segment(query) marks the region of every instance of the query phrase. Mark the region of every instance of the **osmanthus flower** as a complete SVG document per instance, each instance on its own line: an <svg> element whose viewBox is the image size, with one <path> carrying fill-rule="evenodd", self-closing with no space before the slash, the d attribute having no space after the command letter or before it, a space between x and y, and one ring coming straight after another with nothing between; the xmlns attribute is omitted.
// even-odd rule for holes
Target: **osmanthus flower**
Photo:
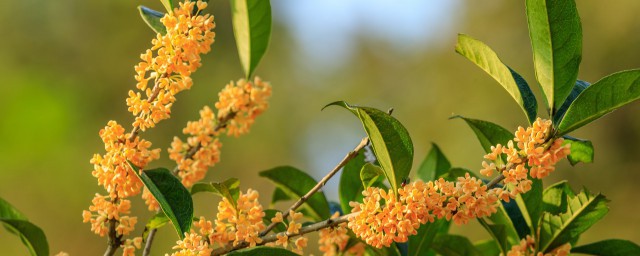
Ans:
<svg viewBox="0 0 640 256"><path fill-rule="evenodd" d="M257 76L253 82L240 79L237 83L231 82L219 93L219 101L214 105L218 111L218 118L221 120L227 120L226 131L228 135L238 136L247 133L254 122L255 118L266 110L268 106L268 99L271 95L271 87L269 83L263 81Z"/></svg>
<svg viewBox="0 0 640 256"><path fill-rule="evenodd" d="M136 117L133 125L144 131L147 128L154 127L159 121L169 118L172 104L176 101L175 95L181 91L188 89L192 86L191 74L201 66L201 55L210 51L210 46L214 41L215 33L211 30L215 29L214 17L208 14L200 15L201 11L207 6L206 2L200 1L196 2L186 1L179 4L180 6L160 19L167 31L165 35L158 34L152 41L153 46L140 56L142 61L135 66L138 93L130 89L127 101L128 110ZM192 13L195 7L196 13ZM149 86L151 80L153 85ZM142 93L146 94L144 99Z"/></svg>
<svg viewBox="0 0 640 256"><path fill-rule="evenodd" d="M513 246L508 253L507 251L507 256L565 256L569 255L571 247L569 243L564 244L556 248L549 253L535 252L536 243L534 238L528 235L527 234L527 238L521 240L519 244ZM503 256L503 254L500 255Z"/></svg>
<svg viewBox="0 0 640 256"><path fill-rule="evenodd" d="M205 237L191 230L189 233L185 232L185 238L177 241L177 245L171 248L178 251L171 254L173 256L207 256L211 254L212 249L207 241Z"/></svg>
<svg viewBox="0 0 640 256"><path fill-rule="evenodd" d="M259 236L259 232L265 228L265 225L262 218L264 217L263 206L258 202L259 193L249 188L245 194L241 192L235 205L230 202L227 198L223 198L218 205L218 213L214 222L213 233L208 236L210 243L213 244L217 243L221 246L225 246L226 244L231 242L234 246L242 242L248 242L250 248L263 241Z"/></svg>
<svg viewBox="0 0 640 256"><path fill-rule="evenodd" d="M135 256L135 251L136 249L140 249L142 245L142 237L136 237L132 239L126 239L122 245L121 246L123 249L123 256Z"/></svg>
<svg viewBox="0 0 640 256"><path fill-rule="evenodd" d="M116 232L120 235L127 235L133 230L137 221L137 217L131 217L122 214L129 214L131 205L129 200L124 199L120 199L115 202L114 203L112 198L98 194L96 194L88 211L87 210L83 211L83 222L87 222L91 223L91 230L95 233L101 236L107 235L109 231L110 221L111 220L117 221Z"/></svg>
<svg viewBox="0 0 640 256"><path fill-rule="evenodd" d="M563 145L565 141L561 138L551 140L552 124L551 120L545 120L539 118L528 128L519 127L515 133L514 139L509 141L506 146L500 144L491 147L491 152L484 156L485 159L492 162L482 161L483 168L480 173L488 177L493 175L494 170L498 170L504 177L505 188L496 188L495 192L502 200L507 201L514 198L519 194L524 193L530 190L532 182L528 177L537 178L539 179L548 176L551 172L555 170L555 164L566 156L570 154L570 144ZM506 164L501 162L503 154L506 158Z"/></svg>
<svg viewBox="0 0 640 256"><path fill-rule="evenodd" d="M343 252L345 248L350 237L347 233L346 223L342 223L334 227L324 228L319 231L319 238L318 242L319 246L319 250L322 251L324 256L330 256L339 255L339 253ZM339 216L339 212L335 212L332 218L335 218Z"/></svg>
<svg viewBox="0 0 640 256"><path fill-rule="evenodd" d="M128 139L131 134L125 132L123 127L114 121L109 121L107 125L104 129L100 130L99 134L104 143L106 152L105 155L95 154L90 162L95 166L92 175L98 179L98 184L103 186L109 193L112 198L124 198L139 194L142 184L127 161L131 161L136 166L142 168L151 161L159 158L160 149L148 150L151 146L151 142L136 137L132 140Z"/></svg>
<svg viewBox="0 0 640 256"><path fill-rule="evenodd" d="M348 227L368 244L378 248L390 246L394 242L406 242L411 235L415 235L420 225L428 222L432 222L437 218L451 219L457 224L464 224L474 218L489 216L497 211L498 197L479 180L466 173L465 177L459 177L456 183L441 179L434 181L424 182L419 180L408 184L398 190L398 196L391 190L387 191L379 188L370 187L363 191L364 198L363 203L351 202L352 212L360 212L356 216L349 218Z"/></svg>

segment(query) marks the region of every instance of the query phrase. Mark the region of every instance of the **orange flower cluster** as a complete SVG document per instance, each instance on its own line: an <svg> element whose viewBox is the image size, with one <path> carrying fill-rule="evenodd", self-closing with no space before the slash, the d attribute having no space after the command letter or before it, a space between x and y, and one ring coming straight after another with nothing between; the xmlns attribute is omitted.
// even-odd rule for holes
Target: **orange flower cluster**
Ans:
<svg viewBox="0 0 640 256"><path fill-rule="evenodd" d="M198 121L188 122L187 127L183 128L183 133L191 135L185 143L175 136L171 146L168 150L170 159L176 161L179 169L178 175L185 187L190 187L196 182L204 178L209 167L213 166L220 161L220 148L223 146L216 136L220 133L216 127L217 121L213 112L207 105L200 112L201 117ZM186 157L193 150L196 150L190 157Z"/></svg>
<svg viewBox="0 0 640 256"><path fill-rule="evenodd" d="M508 142L506 146L500 144L491 147L491 152L483 157L487 160L492 161L490 164L485 161L482 162L483 168L480 173L486 176L491 176L496 169L502 169L502 175L505 177L504 182L507 189L496 188L496 193L503 200L508 202L510 199L514 199L517 195L529 191L531 188L532 181L528 179L528 175L539 179L547 176L555 169L554 165L563 158L570 154L570 144L563 145L564 140L561 137L550 142L552 121L538 118L531 127L526 129L519 127L515 134L515 138ZM506 156L507 162L506 167L502 162L502 155Z"/></svg>
<svg viewBox="0 0 640 256"><path fill-rule="evenodd" d="M114 203L110 200L107 200L108 196L96 194L88 211L86 210L83 211L83 223L91 222L91 230L95 233L101 236L107 235L109 231L109 220L113 220L117 221L116 230L118 234L128 234L133 230L135 225L137 222L137 217L130 217L122 214L129 214L131 205L129 200L121 199Z"/></svg>
<svg viewBox="0 0 640 256"><path fill-rule="evenodd" d="M259 194L256 190L249 189L246 194L241 192L235 206L225 197L218 205L217 219L215 221L215 227L212 234L209 235L209 240L211 244L217 243L224 247L228 242L232 242L234 246L242 242L246 242L250 244L250 248L263 241L259 236L259 232L265 228L265 225L262 218L264 217L263 207L258 201Z"/></svg>
<svg viewBox="0 0 640 256"><path fill-rule="evenodd" d="M94 165L94 170L91 174L98 179L98 184L104 186L112 198L124 198L139 194L142 184L126 160L130 161L135 165L141 168L145 166L151 161L159 158L160 149L148 150L151 146L151 142L136 137L132 140L127 139L132 135L129 133L125 134L125 129L114 121L109 121L108 125L98 133L105 145L106 154L102 156L98 154L94 155L90 162Z"/></svg>
<svg viewBox="0 0 640 256"><path fill-rule="evenodd" d="M352 212L361 212L348 220L348 227L368 244L378 248L390 246L394 242L406 242L409 235L415 235L420 225L428 222L432 222L437 218L445 218L459 224L464 224L474 218L488 216L497 211L498 197L489 191L482 181L472 177L467 173L465 177L459 177L457 182L450 182L443 179L428 182L418 181L408 184L398 190L398 198L391 189L388 192L379 188L370 187L363 191L364 198L362 203L350 202L353 208Z"/></svg>
<svg viewBox="0 0 640 256"><path fill-rule="evenodd" d="M535 239L528 235L525 239L522 239L518 245L514 245L508 253L507 251L507 256L566 256L570 254L571 244L567 243L556 248L552 252L545 254L542 252L535 253Z"/></svg>
<svg viewBox="0 0 640 256"><path fill-rule="evenodd" d="M215 34L212 30L216 27L212 15L198 15L207 6L206 2L200 1L196 2L186 1L165 16L160 20L166 28L167 32L165 35L158 34L152 41L153 47L141 55L142 62L135 66L137 86L140 92L129 91L129 97L126 101L129 110L136 118L133 125L144 131L147 128L153 127L161 120L169 118L172 105L175 101L175 95L181 91L189 89L192 85L191 73L201 66L201 55L210 51L210 46L214 41ZM153 80L155 85L151 88L148 87L149 80ZM141 91L146 94L146 98L142 99ZM197 10L194 15L193 8Z"/></svg>
<svg viewBox="0 0 640 256"><path fill-rule="evenodd" d="M142 237L136 237L133 239L126 239L124 243L120 246L123 248L123 256L135 256L135 251L136 249L140 249L142 245Z"/></svg>
<svg viewBox="0 0 640 256"><path fill-rule="evenodd" d="M350 237L347 233L348 231L346 228L346 223L342 223L337 226L321 229L319 232L319 238L318 242L319 246L319 250L323 253L324 256L333 256L337 255L344 250ZM335 212L332 218L335 218L339 216L339 212Z"/></svg>
<svg viewBox="0 0 640 256"><path fill-rule="evenodd" d="M302 224L301 222L303 215L302 213L297 213L293 211L290 211L289 214L290 221L288 223L283 221L283 215L281 212L277 212L275 216L271 220L271 222L276 223L283 223L287 229L286 234L277 234L276 236L277 240L275 242L267 243L266 246L280 246L283 248L288 249L289 242L290 236L299 234ZM289 249L299 254L303 254L303 249L307 246L308 238L301 236L295 240L293 245Z"/></svg>
<svg viewBox="0 0 640 256"><path fill-rule="evenodd" d="M178 175L185 187L189 187L204 178L208 169L220 161L220 149L222 145L218 138L219 134L225 132L229 135L239 136L248 132L256 117L265 111L268 106L267 100L271 94L271 86L267 83L256 77L254 82L248 82L241 78L237 83L231 82L219 93L219 101L214 104L218 111L217 117L212 109L206 106L200 111L200 120L188 122L182 133L189 135L185 144L179 137L175 137L168 151L169 157L177 163L179 171Z"/></svg>
<svg viewBox="0 0 640 256"><path fill-rule="evenodd" d="M170 254L173 256L206 256L210 255L212 250L209 245L205 238L200 234L196 233L192 230L188 233L185 232L185 239L177 241L177 245L171 248L175 250L181 250Z"/></svg>
<svg viewBox="0 0 640 256"><path fill-rule="evenodd" d="M228 135L238 136L247 133L257 116L264 112L268 106L267 100L271 95L271 87L268 82L264 82L257 76L253 82L240 79L237 83L231 82L219 93L219 100L214 106L219 110L218 117L221 120L229 119L226 127L226 131Z"/></svg>

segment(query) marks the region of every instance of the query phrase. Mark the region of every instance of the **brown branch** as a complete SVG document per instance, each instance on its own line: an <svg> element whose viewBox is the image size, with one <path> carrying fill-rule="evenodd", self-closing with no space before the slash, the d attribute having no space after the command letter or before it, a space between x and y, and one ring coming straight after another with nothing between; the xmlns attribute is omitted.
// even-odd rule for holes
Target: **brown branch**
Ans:
<svg viewBox="0 0 640 256"><path fill-rule="evenodd" d="M117 221L114 219L110 219L109 222L108 246L106 252L105 250L104 256L111 256L115 254L115 253L122 243L122 239L121 241L122 236L118 236L116 231L116 227Z"/></svg>
<svg viewBox="0 0 640 256"><path fill-rule="evenodd" d="M339 163L308 192L292 205L288 210L283 213L283 218L287 218L290 212L295 210L308 200L309 196L310 197L325 185L327 181L345 165L352 159L357 156L358 152L363 148L369 143L369 138L365 136L361 141L359 145L355 147L353 151L349 152ZM274 222L265 228L260 234L260 236L264 236L278 224Z"/></svg>
<svg viewBox="0 0 640 256"><path fill-rule="evenodd" d="M349 214L340 216L335 218L332 218L322 221L300 228L299 232L292 234L285 231L261 237L262 242L256 244L256 246L264 245L264 244L277 241L277 235L287 235L289 238L303 235L308 233L317 231L326 228L336 226L339 224L347 222L349 218L354 217L361 212L355 212ZM250 245L247 243L241 243L235 246L228 245L224 247L218 248L212 251L211 255L213 256L225 254L230 252L248 247Z"/></svg>
<svg viewBox="0 0 640 256"><path fill-rule="evenodd" d="M147 237L147 242L146 240L145 246L143 250L143 256L147 256L150 255L151 247L152 244L155 236L155 234L157 231L158 230L154 228L152 229L151 229Z"/></svg>

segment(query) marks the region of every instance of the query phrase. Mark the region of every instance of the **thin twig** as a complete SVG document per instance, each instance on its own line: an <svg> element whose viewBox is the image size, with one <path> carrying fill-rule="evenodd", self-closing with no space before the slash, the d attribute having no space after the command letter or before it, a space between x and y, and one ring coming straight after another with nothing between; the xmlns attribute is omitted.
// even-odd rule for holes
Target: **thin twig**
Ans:
<svg viewBox="0 0 640 256"><path fill-rule="evenodd" d="M369 138L365 136L361 141L358 146L355 147L353 151L349 152L338 164L309 191L290 207L287 211L283 212L283 218L287 218L290 212L294 211L304 203L315 193L325 185L327 181L345 165L352 159L357 156L358 152L363 148L369 143ZM264 236L275 227L278 223L273 222L263 230L260 234L260 236Z"/></svg>
<svg viewBox="0 0 640 256"><path fill-rule="evenodd" d="M122 237L117 235L116 228L116 222L118 222L114 219L109 219L109 223L108 246L106 252L105 250L104 256L111 256L115 254L115 253L122 243L121 239Z"/></svg>
<svg viewBox="0 0 640 256"><path fill-rule="evenodd" d="M326 228L336 226L339 224L347 222L349 218L354 217L361 212L355 212L349 214L340 216L335 218L332 218L322 221L300 228L299 232L292 234L285 231L261 237L262 242L256 244L256 246L264 245L264 244L272 242L277 241L277 236L287 235L290 238L302 235L320 230ZM218 248L211 253L212 256L220 255L228 253L237 250L248 247L249 243L241 243L236 246L227 245L227 246Z"/></svg>
<svg viewBox="0 0 640 256"><path fill-rule="evenodd" d="M145 245L142 256L146 256L150 255L151 247L152 244L154 239L155 234L157 231L158 230L154 228L152 229L151 229L147 237L147 241L146 241Z"/></svg>

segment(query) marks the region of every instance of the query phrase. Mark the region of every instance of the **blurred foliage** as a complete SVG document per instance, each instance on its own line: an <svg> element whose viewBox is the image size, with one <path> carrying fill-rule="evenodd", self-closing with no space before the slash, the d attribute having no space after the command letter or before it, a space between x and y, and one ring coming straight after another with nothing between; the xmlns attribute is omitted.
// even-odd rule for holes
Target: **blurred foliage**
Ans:
<svg viewBox="0 0 640 256"><path fill-rule="evenodd" d="M421 161L433 142L437 142L453 163L475 170L479 169L483 151L474 140L474 134L461 122L446 120L453 114L486 119L511 129L526 123L517 106L491 78L453 52L457 33L466 32L488 44L513 68L529 81L535 81L523 3L519 1L467 1L456 11L456 23L422 45L408 44L411 49L400 49L364 33L356 35L356 50L336 68L316 65L311 60L302 58L301 48L282 19L277 18L286 4L274 4L273 9L274 22L270 47L255 74L272 83L274 90L270 109L258 119L251 133L238 139L225 139L221 163L208 173L207 181L219 182L232 177L242 178L242 191L249 187L260 190L264 206L274 188L267 180L258 178L258 172L280 165L296 165L318 179L363 137L360 125L347 112L330 109L320 112L321 107L336 100L347 100L355 104L395 109L393 116L402 121L412 136L416 155L414 161ZM157 1L43 1L0 1L0 73L3 79L0 88L0 136L2 140L0 151L0 195L23 212L47 234L52 252L65 251L73 255L95 255L104 252L106 240L91 234L89 225L82 223L81 212L88 207L93 194L101 190L91 175L90 155L103 151L98 132L111 118L127 124L133 119L126 110L125 99L128 90L135 85L133 66L154 35L140 19L135 6L142 4L158 10L163 9ZM611 199L609 215L581 238L584 244L611 236L640 243L640 234L630 227L640 227L640 216L632 214L640 209L636 199L640 149L634 143L640 141L640 121L637 117L640 104L636 102L580 130L574 136L591 139L595 148L595 163L573 167L564 162L545 184L566 178L574 188L585 186L596 192L600 191ZM640 18L637 14L640 2L615 0L604 5L594 2L577 2L583 25L584 46L582 66L578 78L592 83L607 74L620 70L640 67L636 46L640 44ZM212 51L203 58L203 67L194 74L194 88L178 96L172 117L144 135L158 147L167 149L173 136L179 135L185 123L198 117L197 109L215 102L218 91L229 81L243 76L232 35L229 2L213 1L209 11L215 13L217 38ZM218 198L199 194L195 199L195 216L213 216ZM26 251L17 238L0 232L0 245L5 255L25 255ZM488 237L478 224L452 227L453 232L469 235L472 241ZM154 251L168 251L176 239L175 233L162 229L156 241ZM142 234L144 222L152 215L140 200L134 200L134 212L141 217L137 230ZM164 150L162 159L149 167L172 166ZM337 201L337 188L324 192ZM541 98L539 88L532 86L537 97ZM383 17L393 24L394 16Z"/></svg>

